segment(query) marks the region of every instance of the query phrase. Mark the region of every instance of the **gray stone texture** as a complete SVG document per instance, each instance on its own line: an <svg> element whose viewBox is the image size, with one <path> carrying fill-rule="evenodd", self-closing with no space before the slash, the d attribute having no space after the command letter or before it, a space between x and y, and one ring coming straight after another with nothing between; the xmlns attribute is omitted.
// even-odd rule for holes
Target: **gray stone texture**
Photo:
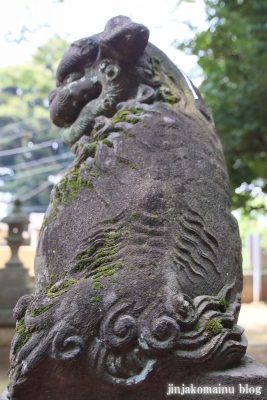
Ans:
<svg viewBox="0 0 267 400"><path fill-rule="evenodd" d="M40 236L35 263L37 287L34 296L22 296L15 309L17 332L12 343L9 392L11 400L84 399L163 399L169 383L203 382L227 378L231 382L231 371L213 375L208 371L228 368L238 364L245 353L247 344L242 329L237 324L242 286L241 245L236 221L230 212L229 183L221 146L211 118L197 90L159 49L148 42L148 29L124 17L117 17L109 21L103 33L75 42L63 58L57 72L57 89L50 94L51 117L56 124L63 127L62 136L76 154L76 159L59 183L54 187Z"/></svg>
<svg viewBox="0 0 267 400"><path fill-rule="evenodd" d="M260 364L253 358L248 355L243 357L239 366L230 368L226 370L209 372L204 373L195 369L184 371L178 368L171 367L163 372L160 379L149 379L141 385L118 390L114 387L101 386L101 391L92 382L91 392L84 395L81 389L71 384L61 388L57 387L49 389L48 388L37 399L44 400L55 400L54 393L56 389L57 397L61 399L74 399L85 400L89 399L100 400L106 399L111 400L134 400L138 399L143 400L183 399L187 400L215 400L219 399L232 400L266 400L267 394L266 375L267 377L267 368ZM182 395L176 394L174 389L170 390L168 385L172 383L174 387L180 387L182 392L183 385L190 388L191 393ZM8 393L6 390L0 398L0 400L8 400ZM209 394L210 387L213 390L221 391L221 394ZM203 388L203 394L193 393L199 388ZM76 396L78 391L79 397ZM175 393L166 395L171 392Z"/></svg>

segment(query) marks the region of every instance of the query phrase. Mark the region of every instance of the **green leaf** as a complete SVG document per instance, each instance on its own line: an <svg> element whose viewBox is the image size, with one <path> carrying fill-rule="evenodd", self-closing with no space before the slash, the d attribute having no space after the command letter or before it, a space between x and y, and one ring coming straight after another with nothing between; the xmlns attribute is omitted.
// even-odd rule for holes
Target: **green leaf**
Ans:
<svg viewBox="0 0 267 400"><path fill-rule="evenodd" d="M196 1L194 0L179 0L176 6L177 6L177 7L181 5L181 3L185 2L188 3L193 3Z"/></svg>

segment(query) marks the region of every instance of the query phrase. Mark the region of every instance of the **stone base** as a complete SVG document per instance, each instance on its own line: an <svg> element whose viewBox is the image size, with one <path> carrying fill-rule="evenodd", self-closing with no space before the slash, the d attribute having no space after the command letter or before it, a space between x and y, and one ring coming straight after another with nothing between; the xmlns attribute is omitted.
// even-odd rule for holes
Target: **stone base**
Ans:
<svg viewBox="0 0 267 400"><path fill-rule="evenodd" d="M57 398L67 400L71 399L88 400L101 400L105 399L112 400L150 400L177 399L200 400L215 400L219 399L232 400L267 400L267 368L248 355L245 355L241 361L241 365L228 370L210 372L203 374L194 375L193 371L184 375L181 379L181 374L176 371L168 369L153 379L149 379L137 386L133 386L130 388L118 388L113 386L107 387L96 382L90 389L90 395L82 393L84 389L71 386L53 388L49 387L38 387L38 391L34 388L27 393L23 399L32 398L34 391L36 400L51 400ZM2 395L0 400L9 400L7 390ZM17 400L13 396L11 400Z"/></svg>

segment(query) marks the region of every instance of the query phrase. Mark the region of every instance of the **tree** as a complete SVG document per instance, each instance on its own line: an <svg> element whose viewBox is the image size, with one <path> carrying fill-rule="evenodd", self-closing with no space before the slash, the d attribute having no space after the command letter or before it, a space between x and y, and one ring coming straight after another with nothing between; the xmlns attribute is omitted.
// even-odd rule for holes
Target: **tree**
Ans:
<svg viewBox="0 0 267 400"><path fill-rule="evenodd" d="M31 62L2 68L0 72L0 166L1 193L8 192L29 200L25 201L25 206L34 206L45 209L49 201L51 188L47 179L49 175L55 175L71 162L72 157L68 148L60 139L60 130L53 125L49 119L48 102L47 98L48 94L55 86L55 74L58 63L69 46L69 43L59 37L55 36L38 49Z"/></svg>
<svg viewBox="0 0 267 400"><path fill-rule="evenodd" d="M229 1L205 0L207 16L209 28L201 33L195 30L193 39L179 44L179 48L199 57L199 64L203 71L204 79L199 91L203 94L206 103L213 115L218 132L221 138L231 183L233 208L242 208L248 212L254 208L267 211L265 200L263 193L267 193L267 115L266 111L267 97L267 83L266 76L267 54L266 50L267 44L267 0L235 0ZM257 194L262 196L261 201L252 200Z"/></svg>

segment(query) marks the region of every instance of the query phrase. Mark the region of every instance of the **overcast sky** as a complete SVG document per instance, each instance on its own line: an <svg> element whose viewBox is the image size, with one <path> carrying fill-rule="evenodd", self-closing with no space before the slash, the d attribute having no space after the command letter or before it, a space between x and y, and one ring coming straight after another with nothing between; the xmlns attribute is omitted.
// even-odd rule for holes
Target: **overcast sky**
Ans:
<svg viewBox="0 0 267 400"><path fill-rule="evenodd" d="M62 3L57 3L52 0L8 0L1 5L0 25L0 67L23 62L30 59L31 54L35 52L37 47L45 42L56 33L72 42L82 37L88 36L102 31L108 19L117 15L127 15L136 22L142 23L150 29L150 41L166 53L176 65L192 77L194 68L196 64L196 56L186 56L172 46L174 39L182 40L191 36L183 21L188 20L200 29L206 29L204 4L202 0L196 0L195 4L183 3L177 9L176 5L178 0L86 0L66 0ZM27 35L28 42L14 43L6 43L6 34L10 31L9 37L18 37L20 30L23 25L33 30L40 25L50 25Z"/></svg>

